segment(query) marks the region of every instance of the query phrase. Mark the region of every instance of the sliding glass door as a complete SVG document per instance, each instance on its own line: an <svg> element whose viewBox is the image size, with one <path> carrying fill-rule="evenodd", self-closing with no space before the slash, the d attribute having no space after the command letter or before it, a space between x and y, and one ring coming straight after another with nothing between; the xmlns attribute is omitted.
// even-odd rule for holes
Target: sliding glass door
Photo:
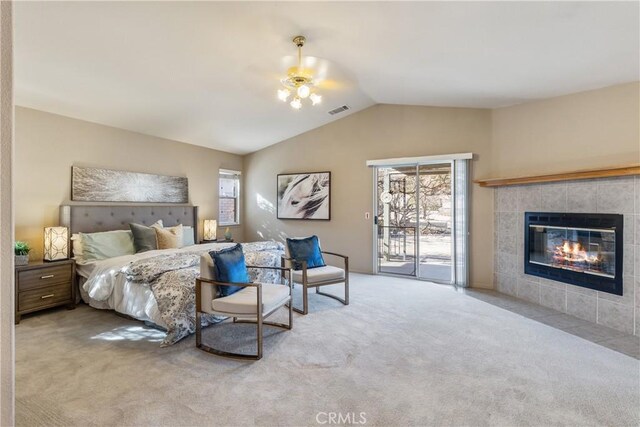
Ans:
<svg viewBox="0 0 640 427"><path fill-rule="evenodd" d="M377 226L378 264L378 272L412 276L416 276L417 228L415 219L416 207L416 171L415 167L397 167L393 168L381 167L376 168L377 204L377 210L375 220Z"/></svg>
<svg viewBox="0 0 640 427"><path fill-rule="evenodd" d="M378 273L409 276L441 283L456 283L466 285L466 274L467 270L466 251L467 214L466 207L466 160L451 159L405 165L375 166L375 211L376 267Z"/></svg>
<svg viewBox="0 0 640 427"><path fill-rule="evenodd" d="M453 223L452 219L453 205L452 180L451 181L452 163L448 163L418 166L418 181L419 185L417 189L418 201L417 211L418 249L419 256L418 261L418 277L424 279L447 283L451 283L453 274L452 269L453 248L452 241L452 233Z"/></svg>

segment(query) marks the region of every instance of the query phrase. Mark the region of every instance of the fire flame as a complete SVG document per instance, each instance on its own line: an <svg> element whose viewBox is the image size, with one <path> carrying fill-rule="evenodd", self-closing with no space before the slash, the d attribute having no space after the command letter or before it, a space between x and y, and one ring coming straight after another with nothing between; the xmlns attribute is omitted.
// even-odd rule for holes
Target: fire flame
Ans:
<svg viewBox="0 0 640 427"><path fill-rule="evenodd" d="M598 254L594 255L590 255L582 246L579 242L572 242L564 239L562 246L556 246L553 257L556 262L566 263L570 264L579 263L597 264L602 260Z"/></svg>

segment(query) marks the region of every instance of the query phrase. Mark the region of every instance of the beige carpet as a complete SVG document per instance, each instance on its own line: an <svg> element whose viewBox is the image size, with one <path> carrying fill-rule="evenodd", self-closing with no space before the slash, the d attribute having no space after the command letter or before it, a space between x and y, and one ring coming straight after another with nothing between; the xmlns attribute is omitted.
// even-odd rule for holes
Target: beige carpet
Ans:
<svg viewBox="0 0 640 427"><path fill-rule="evenodd" d="M333 300L311 294L311 314L295 317L294 331L271 330L265 341L265 356L260 362L240 362L216 357L197 350L192 337L170 348L159 348L160 333L139 323L83 306L73 311L56 310L27 317L16 328L16 362L17 421L19 426L53 425L264 425L316 425L329 419L323 413L364 414L366 425L492 425L515 426L570 425L637 425L640 421L640 365L636 359L452 289L423 282L353 274L352 304L346 308ZM244 348L249 346L247 325L209 327L208 338L234 327L233 335Z"/></svg>

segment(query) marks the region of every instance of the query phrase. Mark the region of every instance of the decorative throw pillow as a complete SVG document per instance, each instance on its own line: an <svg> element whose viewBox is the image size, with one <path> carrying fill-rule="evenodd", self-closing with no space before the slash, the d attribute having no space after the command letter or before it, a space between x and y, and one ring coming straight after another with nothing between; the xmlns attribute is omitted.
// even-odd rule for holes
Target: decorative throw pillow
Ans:
<svg viewBox="0 0 640 427"><path fill-rule="evenodd" d="M78 260L83 260L83 248L82 241L81 237L79 233L73 233L71 239L73 251L73 259Z"/></svg>
<svg viewBox="0 0 640 427"><path fill-rule="evenodd" d="M178 248L182 247L183 243L183 227L180 223L179 225L172 227L163 228L155 227L156 236L158 249L171 249Z"/></svg>
<svg viewBox="0 0 640 427"><path fill-rule="evenodd" d="M129 226L133 235L134 246L137 253L158 249L156 233L156 228L163 228L163 224L162 220L159 220L151 226L147 226L135 223L130 223Z"/></svg>
<svg viewBox="0 0 640 427"><path fill-rule="evenodd" d="M82 242L82 251L83 261L93 261L111 258L126 255L131 255L135 253L132 231L124 230L113 231L90 233L78 233L79 237Z"/></svg>
<svg viewBox="0 0 640 427"><path fill-rule="evenodd" d="M182 246L190 246L195 244L194 230L192 226L183 226L183 239Z"/></svg>
<svg viewBox="0 0 640 427"><path fill-rule="evenodd" d="M216 276L216 280L220 282L233 283L249 283L249 277L241 244L236 244L235 246L217 251L212 251L209 253L214 262L214 269ZM222 297L228 296L242 289L242 287L236 286L218 286L219 294Z"/></svg>
<svg viewBox="0 0 640 427"><path fill-rule="evenodd" d="M286 240L289 251L289 255L293 260L293 266L294 270L302 270L302 263L299 261L306 261L308 269L322 267L326 265L322 256L318 237L314 235L307 238L294 239L288 238Z"/></svg>

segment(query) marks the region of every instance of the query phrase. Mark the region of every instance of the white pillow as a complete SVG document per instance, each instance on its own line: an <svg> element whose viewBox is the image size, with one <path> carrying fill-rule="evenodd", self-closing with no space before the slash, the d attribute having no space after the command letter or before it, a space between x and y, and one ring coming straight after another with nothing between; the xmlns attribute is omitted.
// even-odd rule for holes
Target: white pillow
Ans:
<svg viewBox="0 0 640 427"><path fill-rule="evenodd" d="M79 233L82 247L81 251L83 261L93 261L111 258L126 255L135 254L135 250L133 242L133 233L129 230L118 230L114 231L91 233Z"/></svg>
<svg viewBox="0 0 640 427"><path fill-rule="evenodd" d="M194 231L193 227L191 226L183 226L183 238L182 247L194 245L195 244Z"/></svg>
<svg viewBox="0 0 640 427"><path fill-rule="evenodd" d="M148 227L159 228L164 228L163 221L164 220L160 219L155 222L155 223Z"/></svg>
<svg viewBox="0 0 640 427"><path fill-rule="evenodd" d="M79 233L74 233L71 238L73 250L73 259L78 260L82 260L83 258L83 249L82 240Z"/></svg>

